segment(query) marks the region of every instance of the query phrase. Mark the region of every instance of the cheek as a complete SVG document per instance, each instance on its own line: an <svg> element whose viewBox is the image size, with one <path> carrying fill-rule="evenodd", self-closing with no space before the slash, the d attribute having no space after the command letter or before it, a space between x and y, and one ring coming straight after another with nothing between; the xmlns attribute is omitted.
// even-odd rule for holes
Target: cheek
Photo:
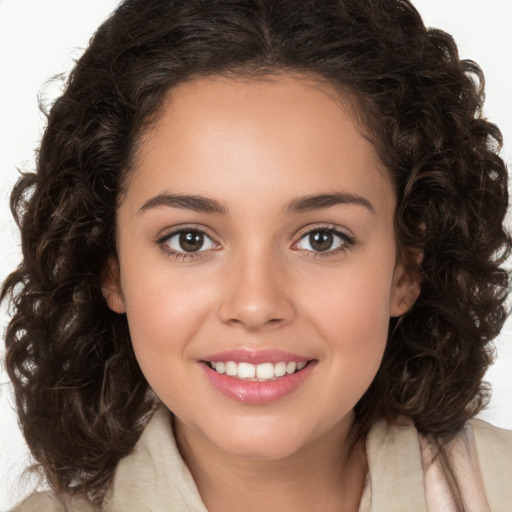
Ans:
<svg viewBox="0 0 512 512"><path fill-rule="evenodd" d="M387 340L390 315L390 298L392 282L393 259L389 258L383 268L369 267L362 262L348 265L338 272L333 272L329 279L324 279L324 287L310 286L308 302L303 304L311 324L315 326L322 338L328 340L327 349L334 365L338 365L350 373L364 369L372 372L378 369Z"/></svg>
<svg viewBox="0 0 512 512"><path fill-rule="evenodd" d="M150 386L164 402L173 410L187 407L195 393L187 376L191 366L190 347L197 332L204 320L204 312L209 309L205 304L210 299L191 282L180 282L176 277L172 278L168 276L169 272L161 272L155 267L132 274L132 279L125 285L126 311L133 349L138 363Z"/></svg>
<svg viewBox="0 0 512 512"><path fill-rule="evenodd" d="M324 359L326 366L326 372L332 376L330 389L320 389L319 393L325 394L327 403L333 408L333 415L353 408L366 391L373 381L379 369L387 342L389 321L389 317L385 314L386 304L361 292L359 296L342 292L336 298L333 294L333 300L338 299L337 304L331 303L323 310L321 318L316 324L321 330L322 339L327 340L328 356ZM328 317L332 320L329 322L322 320Z"/></svg>
<svg viewBox="0 0 512 512"><path fill-rule="evenodd" d="M187 341L191 339L211 308L212 294L207 287L202 287L195 281L194 276L170 272L164 263L135 271L130 273L130 279L123 284L125 298L126 312L133 345L139 362L152 357L156 359L171 354L183 354L187 347Z"/></svg>

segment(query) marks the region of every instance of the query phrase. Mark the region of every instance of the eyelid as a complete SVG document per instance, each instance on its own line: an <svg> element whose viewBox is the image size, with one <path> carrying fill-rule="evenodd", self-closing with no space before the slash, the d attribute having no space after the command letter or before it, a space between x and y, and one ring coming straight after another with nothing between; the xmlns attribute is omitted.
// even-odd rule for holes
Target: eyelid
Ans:
<svg viewBox="0 0 512 512"><path fill-rule="evenodd" d="M187 260L192 260L206 256L206 254L213 250L218 250L217 248L213 249L199 250L194 252L178 251L171 248L167 243L173 237L183 232L190 231L196 231L201 233L212 241L216 245L220 247L220 243L217 241L217 237L211 234L210 230L209 230L203 226L194 224L184 224L166 228L159 232L154 242L167 255L176 259Z"/></svg>
<svg viewBox="0 0 512 512"><path fill-rule="evenodd" d="M195 224L185 224L165 228L160 231L154 242L157 245L168 255L176 259L191 260L204 257L213 250L217 250L222 247L216 236L212 234L210 230L204 226ZM299 233L295 236L295 241L292 245L292 250L300 251L304 253L309 253L308 257L319 258L324 258L346 252L356 245L357 241L352 234L347 228L332 224L313 224L301 229ZM214 249L201 250L194 252L176 251L165 245L169 239L178 234L187 230L200 232L207 237L218 246ZM340 247L323 251L313 251L305 249L294 248L303 238L316 231L328 231L342 238L344 242Z"/></svg>
<svg viewBox="0 0 512 512"><path fill-rule="evenodd" d="M354 236L350 230L344 227L330 223L326 224L319 223L317 224L311 224L301 229L296 236L296 240L299 240L312 232L319 231L327 231L336 233L343 237L348 239L355 240Z"/></svg>
<svg viewBox="0 0 512 512"><path fill-rule="evenodd" d="M351 232L346 228L332 224L316 224L314 225L310 225L300 231L294 240L296 240L292 245L292 249L304 238L314 232L321 231L325 231L330 232L342 238L346 242L336 249L323 251L311 251L309 250L296 248L295 250L309 253L311 257L315 257L319 258L332 256L337 254L340 252L345 252L357 244L357 241Z"/></svg>
<svg viewBox="0 0 512 512"><path fill-rule="evenodd" d="M211 230L201 225L193 224L184 224L165 228L161 230L155 238L155 243L162 243L169 239L172 236L176 234L187 230L200 232L207 236L217 243L219 243L216 236L211 233Z"/></svg>

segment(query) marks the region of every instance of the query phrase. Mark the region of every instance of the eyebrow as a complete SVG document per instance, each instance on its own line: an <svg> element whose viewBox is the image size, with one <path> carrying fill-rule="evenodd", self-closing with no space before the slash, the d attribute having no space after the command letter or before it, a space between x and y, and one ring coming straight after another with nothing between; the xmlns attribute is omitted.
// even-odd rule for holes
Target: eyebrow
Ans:
<svg viewBox="0 0 512 512"><path fill-rule="evenodd" d="M198 195L170 194L158 194L145 202L139 211L141 213L148 210L164 206L169 207L193 210L194 211L204 213L215 213L226 214L228 210L225 206L215 200Z"/></svg>
<svg viewBox="0 0 512 512"><path fill-rule="evenodd" d="M325 193L321 194L303 196L292 200L285 206L284 211L289 214L300 213L317 210L325 209L342 204L351 204L360 205L368 209L371 213L376 214L375 209L368 199L355 194L345 193ZM198 195L174 194L158 194L145 202L139 211L141 213L148 210L161 207L167 207L187 209L202 213L211 213L228 214L228 208L219 202L213 199Z"/></svg>
<svg viewBox="0 0 512 512"><path fill-rule="evenodd" d="M330 208L330 207L342 204L353 204L362 206L368 209L371 213L376 214L376 210L369 200L359 195L348 193L328 193L326 194L309 195L297 198L288 203L285 209L285 213L299 213Z"/></svg>

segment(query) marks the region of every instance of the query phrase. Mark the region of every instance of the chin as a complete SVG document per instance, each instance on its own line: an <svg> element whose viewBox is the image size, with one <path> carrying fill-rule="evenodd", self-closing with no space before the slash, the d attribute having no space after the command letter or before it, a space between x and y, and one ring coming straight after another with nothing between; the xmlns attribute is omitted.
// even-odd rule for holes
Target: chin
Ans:
<svg viewBox="0 0 512 512"><path fill-rule="evenodd" d="M282 420L278 422L253 421L248 425L244 422L231 424L229 428L220 428L217 432L205 433L218 448L234 457L245 459L276 460L288 457L296 453L311 441L307 433L297 429L288 420Z"/></svg>
<svg viewBox="0 0 512 512"><path fill-rule="evenodd" d="M253 460L281 460L293 455L300 449L301 443L297 440L283 439L274 435L272 439L241 439L240 442L231 443L223 448L234 457L242 459Z"/></svg>

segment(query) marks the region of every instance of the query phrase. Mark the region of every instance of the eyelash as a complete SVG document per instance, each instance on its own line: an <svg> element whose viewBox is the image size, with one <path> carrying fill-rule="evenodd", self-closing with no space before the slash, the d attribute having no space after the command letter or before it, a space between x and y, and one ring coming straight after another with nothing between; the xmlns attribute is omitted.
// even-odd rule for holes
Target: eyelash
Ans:
<svg viewBox="0 0 512 512"><path fill-rule="evenodd" d="M319 259L323 259L338 256L339 254L347 252L356 245L356 241L354 237L348 233L335 226L329 225L325 226L315 226L301 233L298 239L298 241L293 244L292 248L298 244L301 241L305 239L313 233L320 232L328 233L339 237L342 241L340 246L333 250L318 251L304 250L304 251L309 253L308 257ZM300 250L299 248L294 250Z"/></svg>
<svg viewBox="0 0 512 512"><path fill-rule="evenodd" d="M214 244L220 247L220 244L207 232L199 226L184 226L162 235L156 240L156 244L170 257L178 261L192 261L205 256L201 253L208 252L208 250L199 250L194 252L178 251L174 250L169 247L168 242L174 237L183 233L200 233ZM292 250L300 251L301 249L295 248L300 242L313 233L318 232L328 233L336 236L343 240L341 245L333 250L328 249L324 251L304 250L305 252L309 253L308 257L322 259L335 256L341 253L346 252L356 245L355 239L346 232L334 226L316 226L301 233L297 241L292 246Z"/></svg>
<svg viewBox="0 0 512 512"><path fill-rule="evenodd" d="M200 227L191 225L193 226L186 226L175 229L170 232L164 234L156 240L156 244L170 257L178 261L192 261L197 259L203 257L202 253L207 252L203 250L199 250L194 252L176 251L169 247L168 242L175 236L185 233L200 233L214 244L219 245L211 235Z"/></svg>

